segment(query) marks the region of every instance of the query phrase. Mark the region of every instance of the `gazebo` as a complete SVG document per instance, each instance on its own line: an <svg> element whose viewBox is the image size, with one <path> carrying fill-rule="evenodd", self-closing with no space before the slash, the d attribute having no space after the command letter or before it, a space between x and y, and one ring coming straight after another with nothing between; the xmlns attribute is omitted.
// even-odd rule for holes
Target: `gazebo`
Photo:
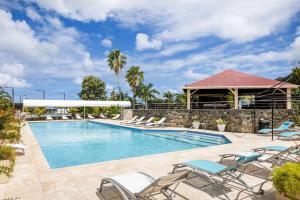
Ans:
<svg viewBox="0 0 300 200"><path fill-rule="evenodd" d="M224 99L224 96L230 92L233 96L233 109L239 109L239 97L246 96L252 96L273 87L273 88L277 88L276 95L277 99L285 102L284 108L289 109L292 107L291 100L291 90L300 87L294 84L289 83L262 77L257 76L235 70L230 69L201 80L196 81L186 85L183 88L187 95L187 109L191 109L191 103L192 105L191 97L196 97L199 99L204 99L207 103ZM269 97L264 99L265 98L261 97L266 101L270 100ZM254 100L257 101L257 99Z"/></svg>

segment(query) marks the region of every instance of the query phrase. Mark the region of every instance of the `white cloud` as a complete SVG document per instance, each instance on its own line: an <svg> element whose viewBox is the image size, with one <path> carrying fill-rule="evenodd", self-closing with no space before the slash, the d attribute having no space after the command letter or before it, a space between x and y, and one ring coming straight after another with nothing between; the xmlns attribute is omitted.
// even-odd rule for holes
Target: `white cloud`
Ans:
<svg viewBox="0 0 300 200"><path fill-rule="evenodd" d="M146 0L127 0L125 4L122 0L113 0L109 1L103 0L72 1L62 0L50 1L44 0L30 0L38 3L43 8L53 10L66 17L82 21L104 21L109 17L121 22L123 26L131 26L146 25L151 27L154 31L155 38L165 41L179 41L194 40L200 37L211 35L215 35L222 38L237 41L250 41L270 34L286 26L293 15L299 10L300 4L300 0L269 0L265 1L257 0L248 1L232 0L231 1L225 0L191 0L187 1L181 0L155 0L150 3Z"/></svg>
<svg viewBox="0 0 300 200"><path fill-rule="evenodd" d="M204 78L208 76L207 74L203 74L196 72L192 69L188 69L188 70L184 72L184 76L190 80L195 80Z"/></svg>
<svg viewBox="0 0 300 200"><path fill-rule="evenodd" d="M140 51L148 49L153 49L157 50L161 48L162 44L160 40L154 39L150 39L148 35L143 33L138 33L136 36L136 48L139 52Z"/></svg>
<svg viewBox="0 0 300 200"><path fill-rule="evenodd" d="M107 39L103 39L101 42L101 45L106 48L111 48L112 46L112 41L111 40L106 38Z"/></svg>
<svg viewBox="0 0 300 200"><path fill-rule="evenodd" d="M296 35L299 36L300 34L300 26L297 27Z"/></svg>
<svg viewBox="0 0 300 200"><path fill-rule="evenodd" d="M30 85L24 78L25 71L23 70L25 69L24 65L18 63L15 63L11 64L6 64L0 65L0 86L5 87L17 87L21 88L25 87L29 87Z"/></svg>
<svg viewBox="0 0 300 200"><path fill-rule="evenodd" d="M37 10L33 10L35 9L31 7L27 7L26 10L26 14L31 20L36 21L43 21L42 17L35 11Z"/></svg>
<svg viewBox="0 0 300 200"><path fill-rule="evenodd" d="M82 77L87 74L106 74L108 70L103 61L92 59L89 52L85 48L81 41L81 33L75 29L66 27L56 18L48 18L46 20L51 19L52 23L42 23L38 31L33 30L25 21L14 20L9 12L4 11L0 9L0 65L4 66L11 63L17 63L26 66L26 74L23 78L38 74L41 76L67 78L69 78L78 83L78 78ZM14 84L19 86L26 85L26 82L16 82L20 78L15 74L11 74L8 76L2 76L6 84Z"/></svg>
<svg viewBox="0 0 300 200"><path fill-rule="evenodd" d="M182 52L191 50L195 49L199 47L199 44L195 43L181 43L173 45L172 45L164 47L165 48L156 54L158 57L162 57L169 56L173 55L179 52Z"/></svg>

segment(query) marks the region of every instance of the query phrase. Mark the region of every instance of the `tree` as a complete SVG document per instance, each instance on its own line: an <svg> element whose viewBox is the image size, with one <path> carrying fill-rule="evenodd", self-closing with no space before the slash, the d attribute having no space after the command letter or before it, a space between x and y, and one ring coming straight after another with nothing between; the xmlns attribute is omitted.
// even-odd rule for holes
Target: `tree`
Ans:
<svg viewBox="0 0 300 200"><path fill-rule="evenodd" d="M179 94L175 94L175 102L178 103L182 104L186 104L187 100L187 96L186 93L177 93Z"/></svg>
<svg viewBox="0 0 300 200"><path fill-rule="evenodd" d="M294 67L292 71L289 75L290 76L287 76L291 78L287 81L294 84L300 85L300 66L296 67Z"/></svg>
<svg viewBox="0 0 300 200"><path fill-rule="evenodd" d="M12 99L11 99L10 95L6 92L4 90L1 86L0 88L0 109L5 110L5 109L9 109L13 107Z"/></svg>
<svg viewBox="0 0 300 200"><path fill-rule="evenodd" d="M121 91L120 93L116 93L115 91L112 91L110 95L109 101L110 100L115 101L115 100L130 101L131 101L131 99L129 95L128 94Z"/></svg>
<svg viewBox="0 0 300 200"><path fill-rule="evenodd" d="M82 82L82 89L80 93L79 94L80 98L84 100L105 100L106 98L105 86L105 82L101 80L97 77L91 75L89 76L85 76Z"/></svg>
<svg viewBox="0 0 300 200"><path fill-rule="evenodd" d="M140 71L140 67L138 66L133 66L127 71L126 78L126 79L128 83L131 88L131 90L133 94L133 104L135 104L137 95L137 89L139 85L143 82L144 78L144 72Z"/></svg>
<svg viewBox="0 0 300 200"><path fill-rule="evenodd" d="M44 108L40 108L38 107L33 110L33 114L37 115L39 118L46 113L46 110Z"/></svg>
<svg viewBox="0 0 300 200"><path fill-rule="evenodd" d="M168 91L164 92L164 95L163 95L167 102L169 103L173 103L174 102L175 94L174 93L170 91Z"/></svg>
<svg viewBox="0 0 300 200"><path fill-rule="evenodd" d="M127 57L121 54L120 50L116 49L118 50L112 50L114 51L110 52L107 58L108 65L111 70L116 74L117 78L117 85L120 93L119 76L120 72L124 65L126 65L126 63Z"/></svg>
<svg viewBox="0 0 300 200"><path fill-rule="evenodd" d="M71 107L69 108L68 109L68 113L71 113L73 117L74 115L75 117L75 114L79 112L79 109L75 107Z"/></svg>
<svg viewBox="0 0 300 200"><path fill-rule="evenodd" d="M155 94L159 94L159 91L154 88L153 89L153 85L154 84L150 83L146 85L145 84L141 84L139 87L138 92L139 90L138 94L141 99L145 101L146 109L148 108L147 102L149 101L147 100L151 100L156 98Z"/></svg>

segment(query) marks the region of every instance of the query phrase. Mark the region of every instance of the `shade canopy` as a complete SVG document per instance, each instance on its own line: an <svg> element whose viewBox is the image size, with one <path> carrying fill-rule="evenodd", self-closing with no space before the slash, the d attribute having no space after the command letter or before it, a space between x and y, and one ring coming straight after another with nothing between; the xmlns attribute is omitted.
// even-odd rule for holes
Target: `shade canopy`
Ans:
<svg viewBox="0 0 300 200"><path fill-rule="evenodd" d="M276 85L281 88L298 88L299 86L294 84L283 82L282 84L280 81L262 77L242 72L235 70L230 69L201 80L196 81L192 83L188 84L183 87L183 89L218 89L237 88L242 89L240 88L249 89L270 88L275 86Z"/></svg>
<svg viewBox="0 0 300 200"><path fill-rule="evenodd" d="M71 107L107 107L112 106L129 107L131 106L131 102L129 101L102 101L82 100L40 100L24 99L23 102L23 106L26 107L64 107L62 108Z"/></svg>

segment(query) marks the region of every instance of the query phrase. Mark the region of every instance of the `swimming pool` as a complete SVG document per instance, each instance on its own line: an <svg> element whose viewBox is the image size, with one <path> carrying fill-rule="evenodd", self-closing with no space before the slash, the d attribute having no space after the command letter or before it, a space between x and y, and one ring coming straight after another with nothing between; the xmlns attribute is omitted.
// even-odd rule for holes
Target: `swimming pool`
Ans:
<svg viewBox="0 0 300 200"><path fill-rule="evenodd" d="M179 131L155 130L143 130L118 126L102 123L82 121L68 122L30 122L29 125L40 146L43 153L49 164L50 168L57 168L106 161L153 154L183 150L203 147L231 143L225 136L203 133L199 133Z"/></svg>

